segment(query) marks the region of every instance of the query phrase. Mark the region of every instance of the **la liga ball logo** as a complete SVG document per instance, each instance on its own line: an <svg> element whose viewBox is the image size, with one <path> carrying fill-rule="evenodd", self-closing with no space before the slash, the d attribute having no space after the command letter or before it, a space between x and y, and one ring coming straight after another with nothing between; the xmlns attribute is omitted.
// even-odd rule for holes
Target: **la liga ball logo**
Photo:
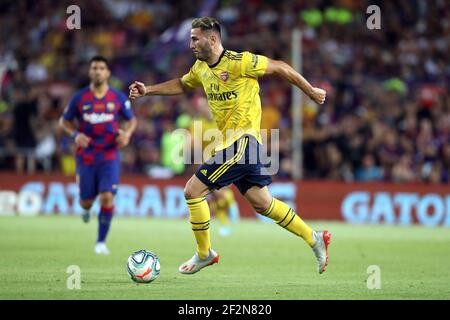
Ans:
<svg viewBox="0 0 450 320"><path fill-rule="evenodd" d="M220 74L220 78L225 82L228 80L228 76L229 77L227 72L223 72Z"/></svg>

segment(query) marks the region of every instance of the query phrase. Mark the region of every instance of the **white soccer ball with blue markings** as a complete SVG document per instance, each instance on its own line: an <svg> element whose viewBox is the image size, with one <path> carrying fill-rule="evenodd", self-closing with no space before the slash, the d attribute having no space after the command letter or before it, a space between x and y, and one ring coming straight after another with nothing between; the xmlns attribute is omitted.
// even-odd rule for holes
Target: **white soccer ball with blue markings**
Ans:
<svg viewBox="0 0 450 320"><path fill-rule="evenodd" d="M138 283L149 283L155 280L159 276L160 272L160 262L158 257L153 253L147 250L139 250L130 255L128 259L127 266L127 271L132 280Z"/></svg>

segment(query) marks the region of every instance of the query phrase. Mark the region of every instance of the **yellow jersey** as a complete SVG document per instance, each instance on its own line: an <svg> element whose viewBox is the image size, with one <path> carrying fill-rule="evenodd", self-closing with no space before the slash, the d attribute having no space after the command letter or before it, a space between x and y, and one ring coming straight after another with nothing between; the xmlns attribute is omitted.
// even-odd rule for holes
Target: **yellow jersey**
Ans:
<svg viewBox="0 0 450 320"><path fill-rule="evenodd" d="M259 93L258 77L263 76L267 68L268 60L265 56L253 54L249 52L236 53L235 51L224 50L221 55L218 62L213 65L209 65L203 61L197 60L188 73L182 77L182 81L185 86L192 89L202 85L214 118L222 137L216 148L216 151L226 148L232 144L244 134L249 134L253 136L262 144L260 129L261 117L261 103Z"/></svg>
<svg viewBox="0 0 450 320"><path fill-rule="evenodd" d="M202 116L198 117L194 117L191 123L190 130L191 136L197 141L198 145L203 153L203 161L209 159L213 154L217 146L218 142L214 140L215 132L218 131L215 120ZM211 131L214 130L211 134L211 136L205 135L205 131ZM196 146L196 142L194 142L194 147Z"/></svg>

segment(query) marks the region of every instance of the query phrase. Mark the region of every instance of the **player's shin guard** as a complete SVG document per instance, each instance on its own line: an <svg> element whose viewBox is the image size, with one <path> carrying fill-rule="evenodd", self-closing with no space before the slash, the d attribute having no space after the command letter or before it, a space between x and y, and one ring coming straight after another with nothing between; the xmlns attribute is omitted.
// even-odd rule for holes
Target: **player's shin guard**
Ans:
<svg viewBox="0 0 450 320"><path fill-rule="evenodd" d="M197 249L200 259L205 259L209 254L209 250L211 246L210 239L210 212L208 204L205 197L186 200L190 215L190 222L196 239L197 245Z"/></svg>
<svg viewBox="0 0 450 320"><path fill-rule="evenodd" d="M275 198L272 198L272 202L268 209L260 214L268 217L276 221L277 224L295 234L303 238L311 247L314 245L315 241L313 238L313 230L285 203Z"/></svg>
<svg viewBox="0 0 450 320"><path fill-rule="evenodd" d="M105 242L110 226L113 215L113 213L114 207L109 208L101 207L101 209L99 215L99 222L98 235L97 242Z"/></svg>

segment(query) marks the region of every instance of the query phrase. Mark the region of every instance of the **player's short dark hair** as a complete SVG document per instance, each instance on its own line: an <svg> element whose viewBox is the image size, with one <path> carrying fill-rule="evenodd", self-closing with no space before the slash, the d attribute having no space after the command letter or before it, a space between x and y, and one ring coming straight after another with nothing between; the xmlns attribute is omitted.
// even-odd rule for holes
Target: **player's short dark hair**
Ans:
<svg viewBox="0 0 450 320"><path fill-rule="evenodd" d="M202 31L207 30L211 30L216 31L220 36L221 34L221 28L220 24L217 19L216 19L212 17L202 17L198 18L195 18L192 22L192 28L200 28Z"/></svg>
<svg viewBox="0 0 450 320"><path fill-rule="evenodd" d="M93 57L89 60L89 65L91 65L93 61L94 62L104 62L109 70L109 64L108 60L104 57L99 55L97 55Z"/></svg>

